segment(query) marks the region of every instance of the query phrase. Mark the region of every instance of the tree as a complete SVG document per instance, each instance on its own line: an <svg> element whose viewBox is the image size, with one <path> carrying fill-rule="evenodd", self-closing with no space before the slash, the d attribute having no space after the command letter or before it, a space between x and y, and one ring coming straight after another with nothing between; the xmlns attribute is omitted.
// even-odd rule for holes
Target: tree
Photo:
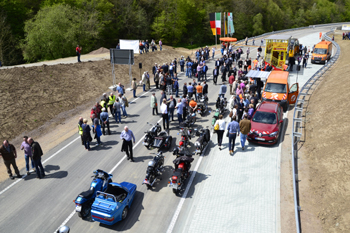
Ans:
<svg viewBox="0 0 350 233"><path fill-rule="evenodd" d="M4 12L0 12L0 60L2 63L2 65L10 65L14 64L19 61L18 60L18 53L16 53L16 41L12 33L11 27L9 25L7 21L7 17Z"/></svg>
<svg viewBox="0 0 350 233"><path fill-rule="evenodd" d="M96 42L99 38L99 32L103 28L103 24L98 19L98 13L95 9L88 12L67 5L63 5L59 4L57 5L45 7L39 11L33 20L26 21L25 26L26 38L22 44L23 54L26 61L31 61L55 59L67 56L71 56L75 54L74 48L78 44L82 46L84 51L89 51L94 48Z"/></svg>
<svg viewBox="0 0 350 233"><path fill-rule="evenodd" d="M253 34L255 35L259 35L264 33L263 24L263 15L260 13L259 13L253 17Z"/></svg>

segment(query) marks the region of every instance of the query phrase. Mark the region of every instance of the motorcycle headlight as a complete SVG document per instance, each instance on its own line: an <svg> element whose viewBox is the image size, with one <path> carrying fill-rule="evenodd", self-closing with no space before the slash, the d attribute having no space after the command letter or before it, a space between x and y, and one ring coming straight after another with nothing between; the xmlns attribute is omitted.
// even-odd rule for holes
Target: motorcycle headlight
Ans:
<svg viewBox="0 0 350 233"><path fill-rule="evenodd" d="M271 137L273 137L277 135L278 133L278 131L276 131L268 135Z"/></svg>

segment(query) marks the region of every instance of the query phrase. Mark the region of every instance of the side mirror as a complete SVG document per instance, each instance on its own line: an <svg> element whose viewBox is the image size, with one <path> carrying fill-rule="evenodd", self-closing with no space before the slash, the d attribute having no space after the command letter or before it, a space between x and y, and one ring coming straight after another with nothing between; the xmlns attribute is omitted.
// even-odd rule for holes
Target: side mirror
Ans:
<svg viewBox="0 0 350 233"><path fill-rule="evenodd" d="M283 119L282 121L281 119L279 123L283 123Z"/></svg>

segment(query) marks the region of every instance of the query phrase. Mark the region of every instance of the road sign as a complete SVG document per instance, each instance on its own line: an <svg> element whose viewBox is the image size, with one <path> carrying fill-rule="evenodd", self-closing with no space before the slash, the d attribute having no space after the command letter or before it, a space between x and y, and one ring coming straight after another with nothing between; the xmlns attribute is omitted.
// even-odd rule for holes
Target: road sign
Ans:
<svg viewBox="0 0 350 233"><path fill-rule="evenodd" d="M110 51L110 59L112 64L117 64L130 65L134 65L134 51L132 50L121 49L117 49L111 48Z"/></svg>

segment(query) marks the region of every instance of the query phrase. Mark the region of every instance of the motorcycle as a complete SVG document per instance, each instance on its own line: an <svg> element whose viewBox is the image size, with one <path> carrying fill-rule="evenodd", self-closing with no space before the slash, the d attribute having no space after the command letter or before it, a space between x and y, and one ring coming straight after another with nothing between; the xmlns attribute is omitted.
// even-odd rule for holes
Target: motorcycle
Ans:
<svg viewBox="0 0 350 233"><path fill-rule="evenodd" d="M188 148L186 147L190 145L191 136L192 134L192 130L187 128L188 127L181 127L180 130L181 138L179 142L179 146L175 147L173 151L173 155L175 155L178 157L186 154L187 153L186 149Z"/></svg>
<svg viewBox="0 0 350 233"><path fill-rule="evenodd" d="M197 106L197 110L196 108L197 113L201 115L202 116L206 113L208 108L207 105L206 105L203 103L198 103Z"/></svg>
<svg viewBox="0 0 350 233"><path fill-rule="evenodd" d="M196 113L190 113L186 118L180 125L180 126L189 127L193 126L195 124L196 120ZM187 112L191 112L189 110L191 109L189 107Z"/></svg>
<svg viewBox="0 0 350 233"><path fill-rule="evenodd" d="M226 110L227 104L227 100L225 96L224 98L220 96L217 98L216 105L216 109L218 109L220 113L220 115L223 115Z"/></svg>
<svg viewBox="0 0 350 233"><path fill-rule="evenodd" d="M161 153L163 152L159 152L148 164L146 175L146 176L142 184L143 185L144 183L147 187L147 189L152 189L153 185L157 179L161 174L161 171L163 171L164 159L164 155Z"/></svg>
<svg viewBox="0 0 350 233"><path fill-rule="evenodd" d="M146 134L143 143L143 145L147 147L148 148L153 145L154 140L157 136L161 130L161 125L160 127L159 123L158 123L154 125L147 122L148 125L149 123L152 127L151 129L145 132Z"/></svg>
<svg viewBox="0 0 350 233"><path fill-rule="evenodd" d="M90 214L91 208L92 205L95 199L97 192L100 191L104 192L107 188L109 183L111 183L113 175L99 169L98 169L93 172L94 175L92 177L94 178L91 183L90 188L89 190L80 193L74 201L78 215L81 218L85 218Z"/></svg>
<svg viewBox="0 0 350 233"><path fill-rule="evenodd" d="M185 180L189 177L190 173L189 172L191 165L191 161L192 163L194 159L192 157L186 156L183 156L176 158L173 162L175 166L175 169L169 181L168 180L169 188L170 186L175 194L181 189L184 184Z"/></svg>
<svg viewBox="0 0 350 233"><path fill-rule="evenodd" d="M161 131L154 139L152 147L157 148L159 149L164 147L165 149L169 150L171 146L172 142L172 136L168 136L170 135L165 131Z"/></svg>
<svg viewBox="0 0 350 233"><path fill-rule="evenodd" d="M210 131L207 127L206 129L200 129L200 130L195 133L197 133L199 137L198 138L194 144L196 148L195 154L201 154L206 146L210 140Z"/></svg>

